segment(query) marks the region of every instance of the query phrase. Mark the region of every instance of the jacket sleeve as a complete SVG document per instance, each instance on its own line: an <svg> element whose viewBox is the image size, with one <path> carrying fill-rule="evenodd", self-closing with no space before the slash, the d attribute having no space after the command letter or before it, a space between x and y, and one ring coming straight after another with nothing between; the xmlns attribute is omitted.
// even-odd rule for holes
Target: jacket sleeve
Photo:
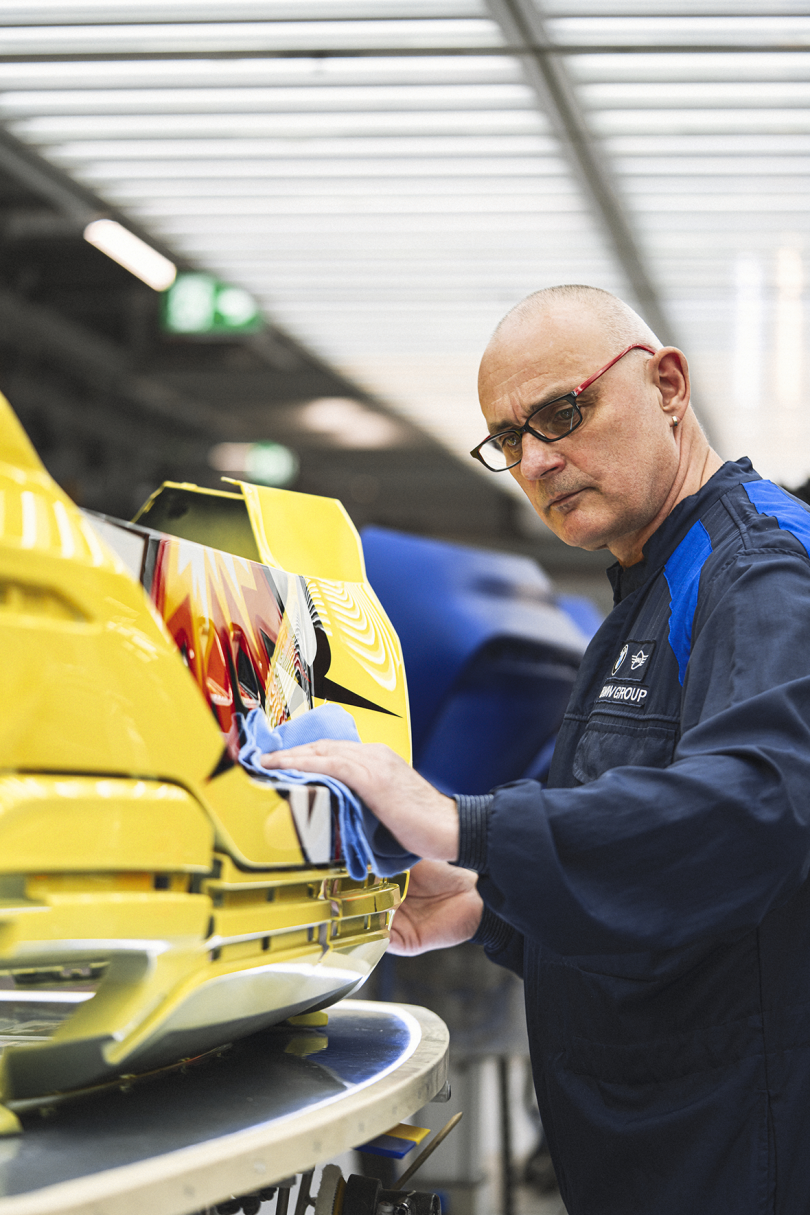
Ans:
<svg viewBox="0 0 810 1215"><path fill-rule="evenodd" d="M471 939L472 943L481 944L490 960L514 972L518 977L523 978L523 936L492 911L489 907L485 906L479 928Z"/></svg>
<svg viewBox="0 0 810 1215"><path fill-rule="evenodd" d="M622 766L580 787L545 790L528 780L496 790L475 830L461 827L465 864L480 873L479 887L487 907L519 932L566 956L675 948L711 938L733 937L756 926L771 908L787 900L807 876L810 865L810 562L794 552L773 549L749 554L712 573L695 615L692 650L682 695L682 734L669 768Z"/></svg>
<svg viewBox="0 0 810 1215"><path fill-rule="evenodd" d="M485 855L489 809L493 799L492 794L482 795L456 795L460 827L460 852L455 864L463 868L474 869L481 857ZM488 957L495 963L513 971L521 978L523 977L523 936L485 905L481 921L474 935L470 938L471 942L483 946Z"/></svg>

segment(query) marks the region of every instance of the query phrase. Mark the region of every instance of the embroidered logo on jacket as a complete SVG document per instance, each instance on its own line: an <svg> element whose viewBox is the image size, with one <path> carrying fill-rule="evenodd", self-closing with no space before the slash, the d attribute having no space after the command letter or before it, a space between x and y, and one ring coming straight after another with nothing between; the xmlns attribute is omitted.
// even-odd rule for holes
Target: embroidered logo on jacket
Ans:
<svg viewBox="0 0 810 1215"><path fill-rule="evenodd" d="M629 638L623 645L614 663L608 678L617 677L634 682L644 682L655 648L655 641L651 640L637 641Z"/></svg>
<svg viewBox="0 0 810 1215"><path fill-rule="evenodd" d="M622 649L612 668L611 675L615 676L622 666L627 656L629 646L625 644Z"/></svg>
<svg viewBox="0 0 810 1215"><path fill-rule="evenodd" d="M611 684L603 685L598 698L599 702L610 700L615 702L632 703L641 706L648 696L648 689L638 685L628 684Z"/></svg>

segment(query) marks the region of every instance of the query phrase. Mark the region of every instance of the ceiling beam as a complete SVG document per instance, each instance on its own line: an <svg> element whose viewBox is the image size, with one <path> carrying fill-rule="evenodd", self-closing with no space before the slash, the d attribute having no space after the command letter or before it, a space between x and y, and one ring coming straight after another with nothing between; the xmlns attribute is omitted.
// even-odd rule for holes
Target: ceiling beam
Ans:
<svg viewBox="0 0 810 1215"><path fill-rule="evenodd" d="M228 421L226 413L200 401L188 398L147 375L139 374L127 352L116 343L64 317L54 310L33 302L10 290L0 288L0 323L4 340L37 357L56 358L62 367L69 369L104 392L130 402L147 414L186 428L193 433L227 437Z"/></svg>
<svg viewBox="0 0 810 1215"><path fill-rule="evenodd" d="M53 372L46 374L40 368L16 367L3 380L3 391L18 412L32 413L39 410L82 443L91 438L99 439L114 447L125 449L129 459L144 462L165 461L168 448L174 461L181 465L204 461L211 444L205 435L189 435L176 427L157 425L146 426L134 415L112 410L101 400L76 391L74 387L66 388L64 378Z"/></svg>
<svg viewBox="0 0 810 1215"><path fill-rule="evenodd" d="M89 222L102 216L115 219L177 264L180 260L161 243L114 207L106 203L92 191L76 182L56 166L50 163L0 125L0 170L49 204L68 224L73 226L78 237Z"/></svg>
<svg viewBox="0 0 810 1215"><path fill-rule="evenodd" d="M37 232L14 231L15 223L25 228L17 213L9 217L11 228L5 235L12 238L19 235L42 236L64 235L72 229L78 236L89 221L102 216L113 218L172 261L182 272L201 269L182 257L131 218L90 189L76 182L65 172L41 156L0 124L0 169L53 207L56 213L50 220L39 214L26 221L30 227L39 228ZM272 370L287 372L312 368L331 378L333 393L356 398L387 414L391 412L384 402L360 388L314 352L306 348L272 322L266 321L262 329L254 334L234 335L231 340L246 346L259 361Z"/></svg>
<svg viewBox="0 0 810 1215"><path fill-rule="evenodd" d="M160 374L145 375L138 372L138 360L123 346L54 310L0 287L0 322L4 327L4 336L36 358L48 352L65 368L70 369L101 390L133 403L146 413L178 429L184 427L192 434L224 438L232 437L232 420L225 411L199 396L190 397L162 382ZM0 236L5 240L81 236L84 224L100 215L113 217L184 269L196 269L126 215L38 154L0 125L0 170L42 200L51 210L25 210L19 204L0 218ZM361 387L277 326L267 322L257 333L231 336L230 343L243 345L261 367L287 378L291 400L298 398L294 381L309 382L313 374L321 383L319 395L344 396L361 401L375 411L402 421L385 401ZM232 368L228 370L232 380L239 377Z"/></svg>
<svg viewBox="0 0 810 1215"><path fill-rule="evenodd" d="M506 56L510 57L555 55L562 58L575 55L702 54L729 54L752 53L785 54L808 53L808 44L801 41L786 41L770 44L747 41L715 43L697 41L693 43L635 42L569 43L550 47L531 40L523 43L506 42L479 46L435 45L424 47L406 47L391 45L360 47L350 44L316 49L308 48L216 50L124 51L87 51L0 53L0 64L11 63L37 64L71 62L155 62L181 60L266 60L303 59L310 60L343 59Z"/></svg>
<svg viewBox="0 0 810 1215"><path fill-rule="evenodd" d="M594 216L602 228L621 268L625 273L644 319L665 344L678 346L677 336L643 252L637 242L632 225L604 151L590 129L557 48L548 34L538 0L487 0L489 10L501 26L508 41L522 44L524 51L522 58L526 75L575 175L591 204ZM708 437L712 441L711 429L696 402L694 389L691 402Z"/></svg>
<svg viewBox="0 0 810 1215"><path fill-rule="evenodd" d="M169 259L182 271L192 271L199 268L186 260L127 215L50 163L0 125L0 169L54 208L55 213L50 219L40 214L31 214L27 225L35 231L25 231L25 223L17 213L9 217L10 229L6 236L61 236L73 232L78 237L89 222L102 216L115 219ZM271 324L267 324L259 333L234 338L250 347L254 354L270 368L286 371L300 366L304 361L314 363L334 376L334 372L313 355L303 350L294 340ZM15 223L22 229L15 232Z"/></svg>
<svg viewBox="0 0 810 1215"><path fill-rule="evenodd" d="M615 255L631 286L641 311L651 327L667 345L674 342L672 326L660 299L659 292L637 242L605 157L590 131L563 64L559 61L540 12L533 0L487 0L490 10L503 29L507 39L527 47L543 46L543 54L531 53L523 59L526 74L576 176L591 204L595 215L607 237Z"/></svg>

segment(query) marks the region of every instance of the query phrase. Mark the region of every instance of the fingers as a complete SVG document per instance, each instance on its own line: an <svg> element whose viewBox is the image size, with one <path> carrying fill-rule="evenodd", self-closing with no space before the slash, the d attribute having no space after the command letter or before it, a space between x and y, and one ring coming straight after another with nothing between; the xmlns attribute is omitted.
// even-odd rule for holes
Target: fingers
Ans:
<svg viewBox="0 0 810 1215"><path fill-rule="evenodd" d="M398 774L400 781L416 776L408 764L387 747L380 745L328 740L321 740L316 742L262 756L260 762L267 769L292 769L331 776L344 782L370 804L369 798L375 789L385 789Z"/></svg>
<svg viewBox="0 0 810 1215"><path fill-rule="evenodd" d="M475 887L458 893L418 897L413 901L410 893L393 917L389 947L392 953L408 956L433 949L444 948L469 940L479 926L483 910L483 902Z"/></svg>
<svg viewBox="0 0 810 1215"><path fill-rule="evenodd" d="M390 830L399 843L408 851L439 860L454 860L458 853L458 815L454 800L439 792L389 748L381 744L366 744L328 740L320 741L263 756L260 763L269 770L292 769L329 776L347 785Z"/></svg>
<svg viewBox="0 0 810 1215"><path fill-rule="evenodd" d="M475 889L477 885L477 875L473 872L442 861L423 859L411 868L407 899L412 905L415 900L426 899L436 900L466 893Z"/></svg>
<svg viewBox="0 0 810 1215"><path fill-rule="evenodd" d="M389 778L390 762L387 757L373 754L377 750L384 751L388 749L365 747L359 743L323 740L262 756L260 762L267 769L290 769L325 775L341 781L352 789L370 805L369 794L371 789L384 787Z"/></svg>
<svg viewBox="0 0 810 1215"><path fill-rule="evenodd" d="M263 755L260 761L261 765L268 769L296 769L306 771L324 771L323 762L351 762L353 754L362 751L363 744L352 742L342 742L331 740L319 740L319 741Z"/></svg>

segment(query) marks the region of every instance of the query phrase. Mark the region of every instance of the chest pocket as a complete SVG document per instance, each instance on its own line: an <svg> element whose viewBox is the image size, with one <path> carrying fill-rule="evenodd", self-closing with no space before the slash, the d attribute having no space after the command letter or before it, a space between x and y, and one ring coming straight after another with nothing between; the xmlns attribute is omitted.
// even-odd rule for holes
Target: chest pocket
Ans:
<svg viewBox="0 0 810 1215"><path fill-rule="evenodd" d="M623 720L619 723L591 720L577 746L574 757L573 774L580 783L589 783L610 769L625 765L664 768L672 762L677 736L676 727L663 724L636 724Z"/></svg>

